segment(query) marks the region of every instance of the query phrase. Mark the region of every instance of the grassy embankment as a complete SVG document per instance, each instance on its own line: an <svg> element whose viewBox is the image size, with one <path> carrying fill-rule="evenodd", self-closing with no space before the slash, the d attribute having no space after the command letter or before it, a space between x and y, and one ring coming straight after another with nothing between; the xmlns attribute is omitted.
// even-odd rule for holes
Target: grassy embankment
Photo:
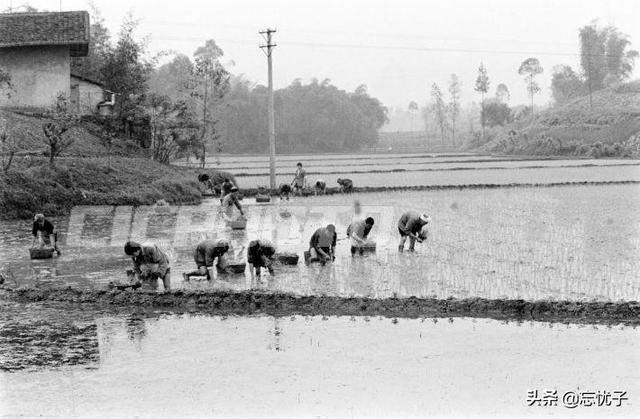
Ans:
<svg viewBox="0 0 640 419"><path fill-rule="evenodd" d="M505 126L487 130L490 141L479 149L483 152L520 155L574 156L599 158L604 157L623 157L640 158L640 79L594 92L591 100L586 96L574 99L565 104L548 108L535 115ZM508 134L513 130L516 135Z"/></svg>
<svg viewBox="0 0 640 419"><path fill-rule="evenodd" d="M145 157L143 152L130 142L120 139L115 141L109 153L99 136L99 127L88 123L83 123L69 131L68 135L75 140L61 158L57 159L53 168L49 166L48 158L43 155L48 148L42 140L42 126L46 118L18 114L0 110L0 117L9 135L16 136L19 151L8 173L0 173L0 218L31 218L34 213L42 212L48 215L66 215L75 205L149 205L163 199L169 203L198 203L202 198L200 186L197 181L197 175L201 170L160 164ZM111 159L106 158L106 154L111 154Z"/></svg>

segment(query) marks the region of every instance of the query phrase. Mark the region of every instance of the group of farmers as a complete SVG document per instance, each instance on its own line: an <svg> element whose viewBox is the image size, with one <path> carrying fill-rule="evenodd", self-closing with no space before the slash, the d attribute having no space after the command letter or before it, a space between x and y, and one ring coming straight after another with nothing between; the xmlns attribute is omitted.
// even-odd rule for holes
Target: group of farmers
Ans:
<svg viewBox="0 0 640 419"><path fill-rule="evenodd" d="M124 247L125 254L132 258L136 281L146 278L156 278L162 280L165 289L170 289L170 273L169 258L156 244L127 241ZM212 280L214 266L218 274L230 273L225 256L230 249L230 243L225 240L208 240L199 242L194 251L196 270L182 275L186 282L193 276L205 277ZM431 220L429 216L412 211L403 213L398 223L398 230L400 237L398 248L400 252L404 251L406 240L409 239L409 251L414 251L415 243L425 241L428 233L427 226ZM223 214L231 217L235 207L244 218L244 213L240 200L238 187L228 178L215 174L219 178L213 179L208 174L200 174L197 179L219 195ZM335 226L330 224L316 230L309 240L308 262L319 262L323 264L335 260L335 248L338 241ZM248 244L247 259L251 274L260 277L262 268L267 269L272 276L274 273L273 264L277 250L272 243L262 240L253 240ZM32 225L33 247L38 241L40 246L51 245L59 257L61 255L54 226L43 214L36 214ZM367 238L375 222L371 216L365 219L353 221L347 228L346 234L351 243L351 255L363 254L367 244ZM290 185L280 185L280 195L288 199L290 193L299 194L306 188L306 173L301 163L297 163L297 169L293 180ZM354 186L350 179L338 179L342 192L350 192ZM323 194L326 189L326 183L322 180L318 180L315 185L315 194Z"/></svg>
<svg viewBox="0 0 640 419"><path fill-rule="evenodd" d="M136 280L154 278L162 280L165 289L170 289L170 267L169 259L165 252L153 243L140 243L133 241L127 241L124 246L124 253L132 258ZM197 269L182 276L187 282L193 275L213 279L213 267L220 274L230 273L225 256L230 249L230 243L225 240L207 240L199 242L194 251L194 260ZM398 229L400 236L399 251L403 252L407 238L409 239L409 250L414 251L415 243L424 241L427 237L427 226L431 220L428 215L410 211L403 214L398 223ZM311 237L309 243L309 262L319 262L323 264L335 260L337 237L335 226L330 224L316 230ZM251 274L260 277L262 268L266 268L270 275L274 274L273 266L276 249L272 243L264 240L253 240L248 244L247 259ZM347 228L346 233L351 242L351 256L363 253L370 232L375 222L371 216L365 219L353 221ZM52 223L41 214L37 214L34 218L32 230L34 245L38 240L41 246L49 243L60 256L57 240L57 234Z"/></svg>
<svg viewBox="0 0 640 419"><path fill-rule="evenodd" d="M306 173L301 162L298 162L296 171L294 175L294 178L290 184L284 184L280 185L279 190L280 197L288 199L291 194L297 195L301 195L308 187L306 179ZM350 179L346 179L338 178L337 182L340 187L340 191L344 193L352 192L353 188L353 181ZM325 194L327 186L325 181L321 179L318 179L313 186L313 190L316 195Z"/></svg>

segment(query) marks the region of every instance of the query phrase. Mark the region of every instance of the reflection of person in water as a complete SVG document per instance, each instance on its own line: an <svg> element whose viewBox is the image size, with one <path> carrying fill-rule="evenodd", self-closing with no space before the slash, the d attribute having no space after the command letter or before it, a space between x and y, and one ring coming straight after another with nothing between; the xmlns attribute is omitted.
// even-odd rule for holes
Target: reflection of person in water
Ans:
<svg viewBox="0 0 640 419"><path fill-rule="evenodd" d="M142 315L137 313L132 313L129 317L126 322L126 326L128 338L133 341L139 341L146 336L147 332L145 319Z"/></svg>

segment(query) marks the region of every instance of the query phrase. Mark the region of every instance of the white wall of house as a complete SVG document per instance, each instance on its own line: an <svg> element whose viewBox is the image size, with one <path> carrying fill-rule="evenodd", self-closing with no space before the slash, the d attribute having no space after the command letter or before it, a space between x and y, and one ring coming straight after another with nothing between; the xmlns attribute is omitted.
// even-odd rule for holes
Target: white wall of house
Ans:
<svg viewBox="0 0 640 419"><path fill-rule="evenodd" d="M68 46L38 46L28 47L23 46L14 48L0 48L0 66L11 75L12 90L10 91L11 97L7 98L5 94L0 94L0 106L14 106L47 107L55 105L57 96L62 92L68 99L70 94L70 55Z"/></svg>
<svg viewBox="0 0 640 419"><path fill-rule="evenodd" d="M75 112L81 115L87 115L96 113L98 109L97 105L105 99L104 96L103 88L99 85L71 76L71 111Z"/></svg>

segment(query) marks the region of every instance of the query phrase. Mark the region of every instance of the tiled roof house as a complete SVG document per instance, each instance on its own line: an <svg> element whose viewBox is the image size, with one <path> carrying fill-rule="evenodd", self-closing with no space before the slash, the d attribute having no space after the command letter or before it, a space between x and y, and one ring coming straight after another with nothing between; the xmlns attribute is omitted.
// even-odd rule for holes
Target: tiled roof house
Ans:
<svg viewBox="0 0 640 419"><path fill-rule="evenodd" d="M10 74L12 87L10 97L0 93L0 106L21 106L44 107L55 105L57 96L63 94L69 99L71 87L70 57L82 57L88 54L90 34L90 23L89 14L85 11L65 12L19 13L0 14L0 68Z"/></svg>

